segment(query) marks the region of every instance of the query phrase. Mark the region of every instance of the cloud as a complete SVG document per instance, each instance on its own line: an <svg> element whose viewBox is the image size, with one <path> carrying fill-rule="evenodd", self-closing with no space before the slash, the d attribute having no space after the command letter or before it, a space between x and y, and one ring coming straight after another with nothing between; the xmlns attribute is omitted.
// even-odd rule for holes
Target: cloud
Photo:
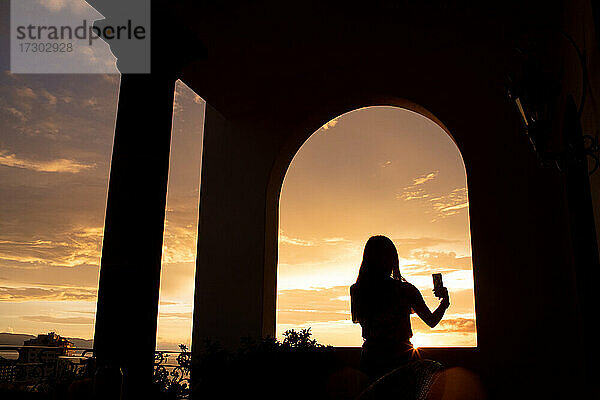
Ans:
<svg viewBox="0 0 600 400"><path fill-rule="evenodd" d="M469 204L468 202L467 187L461 187L453 190L450 193L430 199L430 201L434 209L437 213L437 215L434 219L434 221L446 217L457 214L462 210L468 208Z"/></svg>
<svg viewBox="0 0 600 400"><path fill-rule="evenodd" d="M297 265L301 264L320 263L346 257L357 249L363 247L364 243L359 244L341 237L311 238L301 238L288 236L280 229L279 238L279 249L280 247L279 258L280 264L292 264Z"/></svg>
<svg viewBox="0 0 600 400"><path fill-rule="evenodd" d="M303 270L307 271L310 267L316 273L330 265L347 265L352 269L360 263L364 246L364 241L354 241L342 238L309 239L295 238L280 235L279 250L279 266L288 269ZM457 270L471 270L471 257L459 255L455 252L449 250L457 245L462 248L463 241L441 238L430 237L412 238L393 238L401 263L401 270L403 274L429 276L434 268L436 272L449 272ZM443 247L445 251L437 250L438 245Z"/></svg>
<svg viewBox="0 0 600 400"><path fill-rule="evenodd" d="M193 316L193 312L160 312L160 318L167 318L178 319L191 320Z"/></svg>
<svg viewBox="0 0 600 400"><path fill-rule="evenodd" d="M72 312L72 308L92 309L96 300L107 186L117 104L118 84L110 81L101 75L58 75L51 77L40 75L14 75L6 72L0 75L0 137L0 172L2 184L0 191L0 302L10 312L3 317L14 328L23 332L23 327L53 325L62 326L72 334L85 328L86 336L93 329L93 315ZM83 105L84 100L94 96L97 105L92 109Z"/></svg>
<svg viewBox="0 0 600 400"><path fill-rule="evenodd" d="M0 130L11 144L10 148L0 147L0 165L9 164L12 168L0 167L4 184L0 192L0 219L2 226L0 237L0 276L7 278L0 281L0 286L11 288L4 290L2 301L26 301L30 298L50 299L54 301L69 300L78 296L91 298L94 293L81 293L60 289L67 284L92 288L97 285L102 239L107 185L113 136L119 75L69 76L53 77L51 86L43 77L4 74L0 78L9 83L0 88ZM176 176L170 182L168 202L171 211L167 213L163 258L163 275L161 293L163 303L184 302L193 297L193 289L197 231L198 191L192 196L175 198L172 182L180 185L184 178ZM201 100L189 89L180 99L195 105ZM30 119L25 124L14 112L4 113L9 105ZM57 170L57 173L29 173L33 171ZM60 160L54 166L48 161L37 160ZM199 178L195 178L193 187L197 189Z"/></svg>
<svg viewBox="0 0 600 400"><path fill-rule="evenodd" d="M424 199L430 197L430 194L426 193L424 189L420 188L419 188L412 190L406 189L400 194L396 194L396 199L406 200L407 201L419 199Z"/></svg>
<svg viewBox="0 0 600 400"><path fill-rule="evenodd" d="M349 286L336 286L329 288L320 288L312 290L300 289L283 290L278 292L277 307L277 325L293 325L300 326L314 323L351 321L349 290ZM463 314L456 315L452 318L443 319L433 331L414 314L411 320L414 333L420 332L427 333L431 332L440 333L471 333L476 331L474 318L465 318ZM454 300L457 300L459 296L472 298L472 291L463 290L452 294ZM427 299L432 296L425 294Z"/></svg>
<svg viewBox="0 0 600 400"><path fill-rule="evenodd" d="M49 105L57 105L57 97L49 92L49 91L43 88L39 90L39 94L31 88L27 86L22 86L24 87L19 87L14 89L15 91L15 95L19 98L26 100L33 100L41 98L46 100Z"/></svg>
<svg viewBox="0 0 600 400"><path fill-rule="evenodd" d="M403 188L401 192L395 195L396 199L405 201L420 200L426 200L432 207L434 215L432 222L460 213L464 209L468 208L468 202L467 187L462 187L456 188L448 193L440 195L434 195L423 188L422 185L438 177L439 171L434 171L414 178L412 184Z"/></svg>
<svg viewBox="0 0 600 400"><path fill-rule="evenodd" d="M289 308L306 310L318 307L322 310L335 311L344 310L349 304L346 300L342 300L349 295L349 286L335 286L330 288L300 289L288 289L278 291L278 308L281 309Z"/></svg>
<svg viewBox="0 0 600 400"><path fill-rule="evenodd" d="M196 256L197 231L196 226L176 225L168 220L164 235L164 240L162 261L166 264L185 263L195 263Z"/></svg>
<svg viewBox="0 0 600 400"><path fill-rule="evenodd" d="M30 99L36 99L38 96L32 88L28 87L21 87L15 89L15 94L19 97Z"/></svg>
<svg viewBox="0 0 600 400"><path fill-rule="evenodd" d="M330 312L326 312L314 310L279 310L277 316L277 320L278 324L287 325L304 325L312 323L347 321L351 319L350 311Z"/></svg>
<svg viewBox="0 0 600 400"><path fill-rule="evenodd" d="M430 173L424 174L413 179L413 183L410 185L403 188L402 193L396 195L396 199L399 199L408 201L418 199L423 199L431 196L422 188L418 187L434 179L440 174L437 170Z"/></svg>
<svg viewBox="0 0 600 400"><path fill-rule="evenodd" d="M96 266L100 259L100 252L103 233L103 227L88 227L86 228L76 228L67 232L63 232L49 239L20 240L0 239L0 261L5 265L17 264L21 268L37 268L41 266L58 267L73 267L85 265Z"/></svg>
<svg viewBox="0 0 600 400"><path fill-rule="evenodd" d="M0 164L9 167L21 168L39 172L76 173L95 167L95 164L85 164L74 160L64 159L59 159L47 161L43 161L29 160L24 158L20 158L15 154L4 150L0 150Z"/></svg>
<svg viewBox="0 0 600 400"><path fill-rule="evenodd" d="M56 317L40 315L31 315L29 316L24 316L20 317L21 319L32 322L48 323L59 324L66 324L89 325L94 323L94 318L76 317Z"/></svg>
<svg viewBox="0 0 600 400"><path fill-rule="evenodd" d="M469 203L467 202L465 203L464 203L452 206L445 207L440 210L443 212L449 212L462 209L468 207L469 205Z"/></svg>
<svg viewBox="0 0 600 400"><path fill-rule="evenodd" d="M433 172L421 176L414 179L413 182L413 186L421 185L427 182L436 178L439 173L439 171L433 171Z"/></svg>
<svg viewBox="0 0 600 400"><path fill-rule="evenodd" d="M188 305L193 304L195 280L195 262L189 262L187 263L177 263L167 264L163 263L160 286L160 297L162 306L179 305Z"/></svg>
<svg viewBox="0 0 600 400"><path fill-rule="evenodd" d="M184 198L175 199L171 192L168 200L166 213L162 263L168 264L183 263L195 263L196 259L197 241L198 195L186 196L181 196Z"/></svg>
<svg viewBox="0 0 600 400"><path fill-rule="evenodd" d="M10 115L17 119L21 122L23 123L27 121L27 117L25 114L14 107L4 107L3 110Z"/></svg>
<svg viewBox="0 0 600 400"><path fill-rule="evenodd" d="M58 124L49 120L44 121L37 121L30 124L26 124L19 126L16 130L24 135L38 137L42 137L46 139L56 140L59 139L60 129ZM67 139L69 138L63 135L62 139Z"/></svg>
<svg viewBox="0 0 600 400"><path fill-rule="evenodd" d="M439 238L425 237L419 238L398 238L392 239L397 249L399 257L406 258L413 258L413 253L415 250L419 250L440 245L452 243L456 243L456 240L451 240Z"/></svg>
<svg viewBox="0 0 600 400"><path fill-rule="evenodd" d="M312 241L289 237L283 234L283 233L280 229L279 238L279 243L282 244L287 244L297 246L302 246L307 247L314 246L315 242Z"/></svg>
<svg viewBox="0 0 600 400"><path fill-rule="evenodd" d="M45 301L96 301L97 295L96 289L86 288L52 288L30 287L3 287L0 287L0 302L8 302Z"/></svg>
<svg viewBox="0 0 600 400"><path fill-rule="evenodd" d="M413 316L411 319L411 324L414 332L433 333L444 333L448 334L457 333L475 333L476 331L475 319L463 318L457 318L443 319L433 330L423 323L418 316Z"/></svg>
<svg viewBox="0 0 600 400"><path fill-rule="evenodd" d="M38 2L48 10L55 13L60 12L66 9L70 11L75 14L82 14L86 10L90 8L89 4L84 0L41 0Z"/></svg>
<svg viewBox="0 0 600 400"><path fill-rule="evenodd" d="M43 96L46 100L49 105L56 105L57 103L57 97L46 90L42 88L41 92L41 96Z"/></svg>
<svg viewBox="0 0 600 400"><path fill-rule="evenodd" d="M340 251L345 251L356 245L353 242L342 237L316 238L311 238L307 239L288 236L281 230L279 230L279 246L282 250L280 253L280 262L284 264L291 262L295 264L302 263L308 263L318 261L324 261L338 257Z"/></svg>
<svg viewBox="0 0 600 400"><path fill-rule="evenodd" d="M301 325L306 323L315 322L341 321L350 319L350 311L349 290L348 286L336 286L331 288L320 288L312 290L304 289L296 289L282 290L278 292L277 316L278 320L278 324L290 324Z"/></svg>
<svg viewBox="0 0 600 400"><path fill-rule="evenodd" d="M347 240L341 237L333 237L331 238L326 238L322 239L323 242L329 244L343 243L348 242Z"/></svg>
<svg viewBox="0 0 600 400"><path fill-rule="evenodd" d="M448 252L424 250L414 250L412 253L412 258L422 261L429 267L438 268L449 268L454 269L469 270L472 268L471 257L457 257L456 252Z"/></svg>
<svg viewBox="0 0 600 400"><path fill-rule="evenodd" d="M461 318L442 320L438 326L436 327L436 331L451 333L472 333L476 331L475 320L471 319Z"/></svg>
<svg viewBox="0 0 600 400"><path fill-rule="evenodd" d="M98 105L98 101L95 97L91 97L87 99L86 98L83 102L83 105L89 107L95 107Z"/></svg>
<svg viewBox="0 0 600 400"><path fill-rule="evenodd" d="M178 302L170 301L166 301L162 300L158 303L162 306L176 305L180 304Z"/></svg>
<svg viewBox="0 0 600 400"><path fill-rule="evenodd" d="M350 243L350 241L342 237L336 237L313 239L309 240L291 237L285 235L284 231L280 229L279 232L279 243L289 245L295 246L308 247L328 245L334 245L344 243Z"/></svg>

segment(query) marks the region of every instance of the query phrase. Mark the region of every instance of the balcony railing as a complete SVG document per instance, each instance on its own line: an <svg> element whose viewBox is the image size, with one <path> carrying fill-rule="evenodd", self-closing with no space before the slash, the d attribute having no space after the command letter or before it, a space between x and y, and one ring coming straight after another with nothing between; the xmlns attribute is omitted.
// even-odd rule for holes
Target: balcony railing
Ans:
<svg viewBox="0 0 600 400"><path fill-rule="evenodd" d="M18 391L51 392L57 387L68 385L76 381L91 380L95 372L95 359L93 353L93 349L85 348L41 346L20 346L0 345L0 388ZM191 353L187 351L155 351L154 382L158 390L169 392L177 398L185 398L189 396L190 365Z"/></svg>

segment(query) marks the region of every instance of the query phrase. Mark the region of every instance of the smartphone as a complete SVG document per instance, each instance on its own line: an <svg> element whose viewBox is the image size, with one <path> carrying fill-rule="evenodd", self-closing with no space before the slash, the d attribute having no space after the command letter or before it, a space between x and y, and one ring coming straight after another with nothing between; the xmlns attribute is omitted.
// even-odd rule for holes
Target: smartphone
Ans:
<svg viewBox="0 0 600 400"><path fill-rule="evenodd" d="M442 274L440 273L434 273L436 274L432 274L434 289L443 287Z"/></svg>

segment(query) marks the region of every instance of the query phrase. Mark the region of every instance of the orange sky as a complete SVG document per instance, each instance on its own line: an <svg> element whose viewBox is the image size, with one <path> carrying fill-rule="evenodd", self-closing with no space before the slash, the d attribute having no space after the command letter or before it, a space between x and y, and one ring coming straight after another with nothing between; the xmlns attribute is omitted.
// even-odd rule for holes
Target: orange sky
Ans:
<svg viewBox="0 0 600 400"><path fill-rule="evenodd" d="M348 286L355 280L364 242L371 234L385 234L394 239L400 253L402 274L420 289L431 306L437 302L431 296L431 272L443 272L453 303L440 327L433 331L414 321L416 344L474 345L473 290L465 174L460 155L449 137L431 121L411 112L390 108L361 109L329 122L312 136L295 158L285 179L280 206L280 252L278 288L278 334L289 328L310 327L320 342L337 345L360 345L360 330L349 321ZM0 332L37 334L52 329L65 336L92 338L98 269L118 85L117 76L22 76L3 72L0 78L0 127L3 133L0 144ZM159 347L170 348L190 341L200 162L204 102L183 84L177 84L169 182L158 337Z"/></svg>

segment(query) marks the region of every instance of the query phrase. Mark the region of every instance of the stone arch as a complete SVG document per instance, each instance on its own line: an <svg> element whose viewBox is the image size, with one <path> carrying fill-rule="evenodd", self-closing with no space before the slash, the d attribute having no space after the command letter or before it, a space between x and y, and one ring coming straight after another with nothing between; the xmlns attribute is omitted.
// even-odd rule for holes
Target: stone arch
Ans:
<svg viewBox="0 0 600 400"><path fill-rule="evenodd" d="M460 144L452 134L446 125L432 112L427 108L417 103L407 99L396 97L369 97L361 100L359 95L356 99L343 99L340 104L323 107L305 118L305 122L294 129L287 142L279 153L274 164L267 189L266 204L265 244L264 293L263 334L274 335L276 327L276 298L278 247L279 217L279 201L284 179L296 155L307 140L326 122L357 110L370 107L387 106L414 112L433 122L441 128L455 144L466 172L466 162Z"/></svg>

